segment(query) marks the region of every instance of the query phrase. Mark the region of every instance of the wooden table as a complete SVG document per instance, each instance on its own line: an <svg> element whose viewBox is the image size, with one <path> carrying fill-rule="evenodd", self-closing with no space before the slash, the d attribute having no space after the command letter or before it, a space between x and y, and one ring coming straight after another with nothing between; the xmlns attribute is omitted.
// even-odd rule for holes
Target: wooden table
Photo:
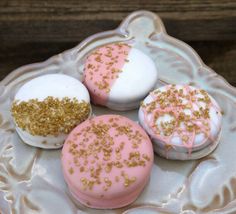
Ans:
<svg viewBox="0 0 236 214"><path fill-rule="evenodd" d="M22 65L44 60L53 55L61 52L74 46L88 36L97 32L113 29L132 11L141 9L150 10L158 14L163 20L169 34L186 42L192 46L199 54L205 62L208 65L221 75L225 77L232 85L236 86L236 0L207 0L203 1L197 0L176 1L166 0L135 0L131 1L123 0L116 1L100 0L88 0L84 1L74 0L43 0L39 1L33 0L0 0L0 80L14 69Z"/></svg>

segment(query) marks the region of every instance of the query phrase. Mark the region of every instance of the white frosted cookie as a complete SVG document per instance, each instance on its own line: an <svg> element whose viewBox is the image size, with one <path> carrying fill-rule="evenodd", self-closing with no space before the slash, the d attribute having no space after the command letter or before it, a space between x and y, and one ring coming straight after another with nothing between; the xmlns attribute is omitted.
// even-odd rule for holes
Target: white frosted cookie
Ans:
<svg viewBox="0 0 236 214"><path fill-rule="evenodd" d="M48 75L44 75L33 79L23 85L16 94L11 108L12 116L16 125L16 131L24 142L32 146L50 149L61 148L67 135L74 127L85 120L90 116L91 110L89 93L83 84L76 79L66 75L58 74L50 74Z"/></svg>
<svg viewBox="0 0 236 214"><path fill-rule="evenodd" d="M221 129L222 117L220 108L216 102L206 91L187 85L167 85L151 92L144 100L139 110L139 120L144 129L145 129L152 139L155 152L164 157L170 159L175 159L184 160L201 158L207 155L215 149L219 141L219 137Z"/></svg>
<svg viewBox="0 0 236 214"><path fill-rule="evenodd" d="M92 52L87 58L84 71L84 82L90 92L91 98L94 104L102 105L115 110L128 110L137 108L141 100L154 88L158 78L156 67L151 58L141 51L124 43L113 43L101 47Z"/></svg>

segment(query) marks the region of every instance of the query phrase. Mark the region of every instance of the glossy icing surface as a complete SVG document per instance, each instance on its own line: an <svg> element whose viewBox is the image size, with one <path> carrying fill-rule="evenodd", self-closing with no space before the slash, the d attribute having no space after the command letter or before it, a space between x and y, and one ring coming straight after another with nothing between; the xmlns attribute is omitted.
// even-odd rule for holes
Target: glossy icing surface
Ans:
<svg viewBox="0 0 236 214"><path fill-rule="evenodd" d="M16 124L16 129L23 141L24 142L30 145L43 148L57 148L61 147L68 133L75 125L84 120L90 115L90 100L88 92L81 82L69 76L60 74L51 74L47 75L44 75L27 82L22 86L16 94L11 109L12 115Z"/></svg>
<svg viewBox="0 0 236 214"><path fill-rule="evenodd" d="M140 108L139 113L139 118L142 125L150 135L156 144L156 151L161 150L166 150L166 157L169 158L178 159L178 156L172 156L171 153L167 154L169 150L175 150L177 154L179 152L188 153L190 159L192 151L197 151L204 148L217 140L221 129L221 111L218 105L212 97L210 97L206 91L187 85L168 85L155 90L145 99Z"/></svg>
<svg viewBox="0 0 236 214"><path fill-rule="evenodd" d="M89 55L86 61L84 75L84 83L88 88L91 94L92 100L93 98L94 103L98 104L105 105L109 96L109 93L114 83L119 77L119 73L121 73L124 65L127 59L126 59L129 53L131 47L126 44L122 44L116 43L118 44L112 44L104 46L95 51Z"/></svg>
<svg viewBox="0 0 236 214"><path fill-rule="evenodd" d="M133 109L139 106L139 103L155 85L157 81L157 73L156 68L152 60L145 54L139 50L130 46L130 45L123 43L113 43L101 47L92 52L87 58L84 71L84 82L90 92L93 102L96 104L104 105L112 109L121 110Z"/></svg>
<svg viewBox="0 0 236 214"><path fill-rule="evenodd" d="M104 115L85 121L74 129L67 139L63 147L62 154L62 163L65 179L73 195L82 203L90 207L101 208L116 208L124 206L134 201L138 196L148 181L153 161L153 151L151 142L148 136L140 126L127 118L116 115Z"/></svg>

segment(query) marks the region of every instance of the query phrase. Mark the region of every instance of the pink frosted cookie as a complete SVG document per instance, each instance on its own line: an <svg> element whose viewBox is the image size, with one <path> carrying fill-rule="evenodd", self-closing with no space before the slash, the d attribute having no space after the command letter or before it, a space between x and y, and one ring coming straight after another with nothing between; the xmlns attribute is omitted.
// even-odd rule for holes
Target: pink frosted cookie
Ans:
<svg viewBox="0 0 236 214"><path fill-rule="evenodd" d="M178 159L182 160L193 159L197 159L207 155L215 149L219 141L219 137L221 129L221 125L222 117L220 108L216 102L206 91L186 85L168 85L152 91L144 100L139 110L139 120L144 129L146 130L152 139L154 144L154 150L160 155L169 159Z"/></svg>
<svg viewBox="0 0 236 214"><path fill-rule="evenodd" d="M73 130L68 137L63 147L62 154L62 166L65 180L67 183L70 191L76 200L89 207L101 209L112 209L122 207L131 203L136 199L141 192L148 181L153 163L153 153L152 144L149 138L142 128L137 124L129 119L122 116L114 115L103 115L88 120L82 123Z"/></svg>
<svg viewBox="0 0 236 214"><path fill-rule="evenodd" d="M139 50L124 43L114 43L99 48L92 52L88 57L85 64L84 75L84 82L90 93L92 101L96 104L103 105L115 110L126 110L138 108L140 102L155 86L158 79L155 65L151 58Z"/></svg>

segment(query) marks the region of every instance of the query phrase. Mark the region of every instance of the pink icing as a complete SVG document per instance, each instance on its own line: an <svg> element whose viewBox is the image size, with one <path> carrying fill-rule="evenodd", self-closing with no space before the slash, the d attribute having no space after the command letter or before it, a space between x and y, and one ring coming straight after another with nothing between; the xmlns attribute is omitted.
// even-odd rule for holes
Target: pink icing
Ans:
<svg viewBox="0 0 236 214"><path fill-rule="evenodd" d="M106 209L112 209L120 207L123 207L128 205L135 201L147 183L149 179L149 177L147 177L146 181L145 181L132 192L129 194L122 196L124 197L111 198L107 198L104 200L99 200L98 202L97 198L93 198L84 194L80 192L74 193L72 188L70 191L72 195L76 200L85 205L88 206L88 201L90 201L89 206L89 207L93 208ZM98 204L99 201L99 206Z"/></svg>
<svg viewBox="0 0 236 214"><path fill-rule="evenodd" d="M127 60L127 57L131 48L129 45L122 43L113 43L115 44L110 44L97 49L89 55L87 59L85 64L84 77L84 83L87 87L90 93L92 100L95 104L105 105L107 101L111 88L115 81L119 77L119 73L121 72L124 65Z"/></svg>
<svg viewBox="0 0 236 214"><path fill-rule="evenodd" d="M152 144L148 136L140 126L127 118L116 115L104 115L93 118L82 123L73 130L68 137L63 147L62 154L62 164L64 176L70 190L77 200L90 207L101 208L116 208L124 206L130 203L136 199L144 187L148 180L153 162L153 153ZM95 173L99 171L98 175ZM104 201L110 202L105 203Z"/></svg>
<svg viewBox="0 0 236 214"><path fill-rule="evenodd" d="M182 141L181 147L185 147L190 155L195 144L194 144L197 133L203 133L205 137L201 143L196 146L199 146L204 144L210 139L213 143L218 136L213 137L211 134L211 129L210 125L212 122L208 111L212 108L221 116L221 112L219 107L214 100L212 100L204 90L196 89L192 87L187 85L179 86L182 87L184 95L180 95L179 90L175 91L177 87L172 85L168 85L163 93L169 93L165 99L164 103L169 103L162 109L160 103L162 102L160 98L162 95L162 93L157 93L156 90L150 93L153 100L154 101L150 102L156 106L150 111L148 111L150 104L143 105L141 108L144 114L144 121L152 131L152 137L157 139L165 144L166 156L168 156L168 150L177 145L173 145L172 140L175 137L180 137ZM166 114L171 115L175 120L174 127L169 135L164 135L159 129L156 124L157 118ZM186 125L183 126L177 125L180 120L181 116L186 108L187 105L188 107L187 109L191 111L191 116L188 121ZM206 104L202 111L207 110L202 114L197 116L193 114L196 110L194 107L200 108L200 102L204 102ZM183 104L170 101L173 97L177 101L184 98L187 102ZM204 96L204 101L198 100L198 95ZM214 124L217 130L220 130L220 124ZM191 129L188 129L188 126L195 126Z"/></svg>

